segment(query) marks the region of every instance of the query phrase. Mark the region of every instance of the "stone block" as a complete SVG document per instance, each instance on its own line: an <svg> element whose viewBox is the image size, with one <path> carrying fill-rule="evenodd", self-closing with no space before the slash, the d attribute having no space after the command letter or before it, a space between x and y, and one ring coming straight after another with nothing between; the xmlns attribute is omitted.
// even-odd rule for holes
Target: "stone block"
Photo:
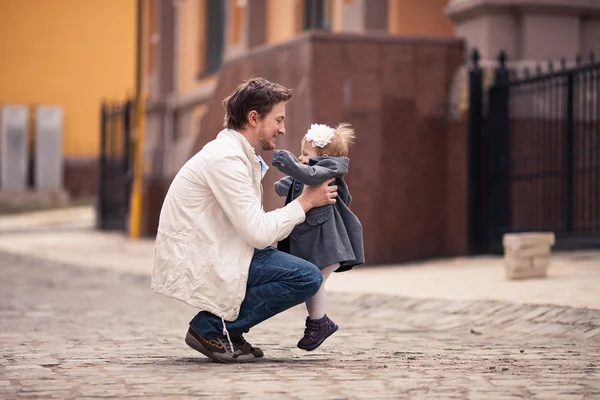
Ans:
<svg viewBox="0 0 600 400"><path fill-rule="evenodd" d="M510 279L541 278L547 276L547 268L543 267L544 268L537 267L533 259L513 259L509 258L505 260L507 278Z"/></svg>
<svg viewBox="0 0 600 400"><path fill-rule="evenodd" d="M550 256L546 256L548 257L537 257L533 258L533 268L536 269L542 269L546 270L550 264Z"/></svg>
<svg viewBox="0 0 600 400"><path fill-rule="evenodd" d="M526 259L535 258L545 258L549 257L551 252L549 244L541 244L537 243L529 247L515 248L509 247L505 248L505 253L508 257L517 258L528 258Z"/></svg>
<svg viewBox="0 0 600 400"><path fill-rule="evenodd" d="M555 237L553 233L535 232L530 233L524 233L508 234L503 237L504 251L504 259L507 278L512 279L539 278L547 276L547 269L550 265L551 247L555 242Z"/></svg>
<svg viewBox="0 0 600 400"><path fill-rule="evenodd" d="M505 234L503 238L503 245L505 249L517 250L529 247L534 247L537 245L544 245L551 246L555 244L555 235L551 232L529 232L527 233L523 233Z"/></svg>

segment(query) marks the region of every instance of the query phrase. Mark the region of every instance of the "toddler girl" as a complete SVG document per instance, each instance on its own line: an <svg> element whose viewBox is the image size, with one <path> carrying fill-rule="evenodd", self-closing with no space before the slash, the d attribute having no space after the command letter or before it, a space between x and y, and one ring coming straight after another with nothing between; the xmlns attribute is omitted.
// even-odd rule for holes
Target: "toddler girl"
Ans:
<svg viewBox="0 0 600 400"><path fill-rule="evenodd" d="M354 129L347 123L343 123L334 128L320 124L313 124L302 140L301 153L298 159L287 150L274 150L272 165L288 176L275 183L275 190L279 196L286 196L286 205L301 195L304 185L315 186L335 177L333 184L338 186L336 204L311 209L306 215L305 221L295 227L289 236L278 244L278 249L309 261L318 267L323 275L323 284L319 290L306 304L308 312L304 336L298 343L298 348L310 351L315 349L339 328L326 314L327 296L324 288L325 282L332 272L342 272L364 263L364 254L361 222L350 210L351 196L344 178L348 171L349 162L348 149L355 137Z"/></svg>

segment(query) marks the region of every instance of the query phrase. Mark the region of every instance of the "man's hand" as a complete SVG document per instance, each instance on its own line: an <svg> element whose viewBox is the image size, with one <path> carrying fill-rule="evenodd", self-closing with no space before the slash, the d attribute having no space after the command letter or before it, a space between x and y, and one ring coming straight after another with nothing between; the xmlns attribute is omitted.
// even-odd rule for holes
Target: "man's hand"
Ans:
<svg viewBox="0 0 600 400"><path fill-rule="evenodd" d="M337 191L337 185L328 186L335 178L331 178L318 186L309 186L305 185L302 195L298 197L298 201L302 206L305 213L313 208L336 203Z"/></svg>

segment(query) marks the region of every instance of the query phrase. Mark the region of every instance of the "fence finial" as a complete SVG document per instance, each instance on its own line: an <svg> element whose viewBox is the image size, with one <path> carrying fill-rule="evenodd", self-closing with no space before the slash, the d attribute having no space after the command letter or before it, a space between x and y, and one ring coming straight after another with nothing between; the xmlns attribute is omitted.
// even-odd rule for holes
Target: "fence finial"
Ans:
<svg viewBox="0 0 600 400"><path fill-rule="evenodd" d="M549 72L553 72L554 67L553 64L553 60L549 60L548 63L548 70Z"/></svg>
<svg viewBox="0 0 600 400"><path fill-rule="evenodd" d="M529 78L530 76L530 71L528 66L525 66L523 69L523 73L525 78Z"/></svg>
<svg viewBox="0 0 600 400"><path fill-rule="evenodd" d="M542 69L540 64L538 63L536 66L536 73L539 75L543 74L542 73Z"/></svg>
<svg viewBox="0 0 600 400"><path fill-rule="evenodd" d="M561 60L561 67L564 71L566 68L566 61L565 57L562 57Z"/></svg>
<svg viewBox="0 0 600 400"><path fill-rule="evenodd" d="M577 54L576 59L576 64L579 66L581 64L582 58L580 54Z"/></svg>
<svg viewBox="0 0 600 400"><path fill-rule="evenodd" d="M595 55L593 51L590 51L589 57L590 63L594 63L595 61Z"/></svg>
<svg viewBox="0 0 600 400"><path fill-rule="evenodd" d="M474 67L478 67L479 66L480 56L479 52L477 48L473 48L471 54L471 60Z"/></svg>

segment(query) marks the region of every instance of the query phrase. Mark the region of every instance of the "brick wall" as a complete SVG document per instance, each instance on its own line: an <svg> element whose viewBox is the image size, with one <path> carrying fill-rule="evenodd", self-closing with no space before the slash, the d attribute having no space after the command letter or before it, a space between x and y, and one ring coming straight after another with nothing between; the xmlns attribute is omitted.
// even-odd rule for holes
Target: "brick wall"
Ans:
<svg viewBox="0 0 600 400"><path fill-rule="evenodd" d="M350 153L350 171L346 179L353 195L352 209L363 222L366 253L368 264L396 263L440 256L465 254L467 247L467 212L466 127L464 123L450 122L448 115L451 82L463 59L463 42L455 39L415 39L381 35L311 33L277 46L262 48L242 58L229 62L220 71L214 96L201 125L201 133L190 155L199 150L222 129L223 113L221 102L240 82L251 76L261 76L294 89L294 97L288 105L286 122L288 134L278 139L278 147L298 152L303 134L313 121L332 125L345 121L352 123L357 131L357 141ZM268 210L283 206L283 200L275 195L271 184L282 175L272 167L263 181L265 191L264 206ZM263 157L270 161L271 153L264 153Z"/></svg>

